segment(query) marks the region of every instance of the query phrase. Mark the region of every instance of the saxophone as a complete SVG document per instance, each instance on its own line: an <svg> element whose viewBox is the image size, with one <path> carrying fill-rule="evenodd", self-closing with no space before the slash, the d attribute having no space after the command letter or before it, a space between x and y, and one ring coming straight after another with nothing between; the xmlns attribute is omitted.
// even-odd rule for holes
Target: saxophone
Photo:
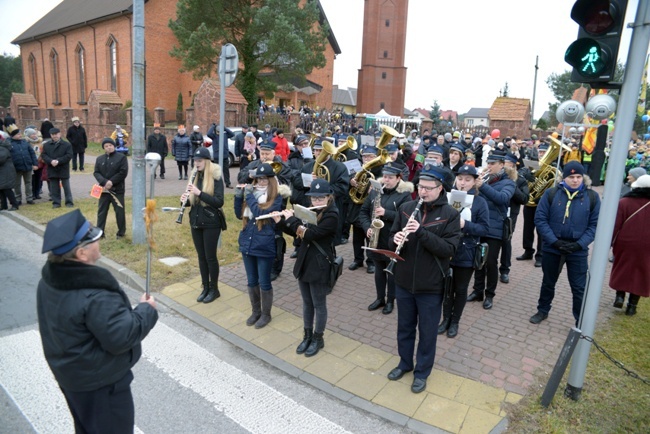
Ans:
<svg viewBox="0 0 650 434"><path fill-rule="evenodd" d="M355 174L356 187L351 187L349 194L353 202L358 205L362 204L369 193L370 189L370 179L374 179L374 176L370 170L376 167L383 166L392 160L385 148L393 138L400 134L394 129L384 125L380 125L380 129L382 130L382 134L376 147L380 150L380 154L362 166L362 170Z"/></svg>
<svg viewBox="0 0 650 434"><path fill-rule="evenodd" d="M377 194L373 201L373 205L371 219L371 228L372 232L368 243L368 247L375 249L378 245L380 231L385 225L383 221L376 216L376 211L381 205L381 191L377 191Z"/></svg>

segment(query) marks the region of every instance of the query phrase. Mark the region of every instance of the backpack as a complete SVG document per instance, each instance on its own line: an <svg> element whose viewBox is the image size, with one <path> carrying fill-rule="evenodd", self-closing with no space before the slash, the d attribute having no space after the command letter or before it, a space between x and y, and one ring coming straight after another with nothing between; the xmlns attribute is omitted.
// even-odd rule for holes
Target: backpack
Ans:
<svg viewBox="0 0 650 434"><path fill-rule="evenodd" d="M589 188L584 189L587 193L589 197L590 203L590 214L592 213L595 207L597 194L596 192ZM557 186L556 187L552 187L548 196L548 201L549 205L552 205L554 198L557 193L559 189Z"/></svg>

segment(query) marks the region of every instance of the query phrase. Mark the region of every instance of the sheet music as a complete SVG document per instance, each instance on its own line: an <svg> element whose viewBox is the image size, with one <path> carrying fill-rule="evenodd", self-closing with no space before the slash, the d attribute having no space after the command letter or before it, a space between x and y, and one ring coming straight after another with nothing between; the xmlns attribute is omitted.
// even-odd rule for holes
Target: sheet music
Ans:
<svg viewBox="0 0 650 434"><path fill-rule="evenodd" d="M303 159L313 159L313 155L312 150L311 148L307 146L302 148L302 153Z"/></svg>
<svg viewBox="0 0 650 434"><path fill-rule="evenodd" d="M351 160L345 161L344 164L346 167L348 171L349 175L353 175L361 171L362 167L360 161L357 159L353 159Z"/></svg>
<svg viewBox="0 0 650 434"><path fill-rule="evenodd" d="M299 219L306 223L310 223L316 225L317 223L317 217L315 212L310 210L307 208L297 204L294 204L294 216Z"/></svg>
<svg viewBox="0 0 650 434"><path fill-rule="evenodd" d="M302 180L303 184L304 187L308 188L310 187L313 180L313 175L310 173L301 173Z"/></svg>

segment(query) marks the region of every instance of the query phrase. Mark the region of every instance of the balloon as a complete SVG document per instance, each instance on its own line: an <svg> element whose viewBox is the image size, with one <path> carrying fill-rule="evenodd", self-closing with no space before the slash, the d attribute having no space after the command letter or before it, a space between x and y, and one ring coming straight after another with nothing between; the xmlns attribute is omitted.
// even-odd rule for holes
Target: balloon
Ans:
<svg viewBox="0 0 650 434"><path fill-rule="evenodd" d="M550 135L554 138L557 139L559 135L557 132L554 132Z"/></svg>
<svg viewBox="0 0 650 434"><path fill-rule="evenodd" d="M644 134L644 140L646 140L650 139L650 135L649 133L645 133L647 134Z"/></svg>
<svg viewBox="0 0 650 434"><path fill-rule="evenodd" d="M451 127L452 126L452 122L448 122L448 124L447 125Z"/></svg>
<svg viewBox="0 0 650 434"><path fill-rule="evenodd" d="M496 139L500 137L500 130L498 129L493 129L491 133L491 137L492 139Z"/></svg>
<svg viewBox="0 0 650 434"><path fill-rule="evenodd" d="M643 115L641 119L642 119L643 122L648 122L649 119L650 121L650 115L649 117L646 113L646 115Z"/></svg>

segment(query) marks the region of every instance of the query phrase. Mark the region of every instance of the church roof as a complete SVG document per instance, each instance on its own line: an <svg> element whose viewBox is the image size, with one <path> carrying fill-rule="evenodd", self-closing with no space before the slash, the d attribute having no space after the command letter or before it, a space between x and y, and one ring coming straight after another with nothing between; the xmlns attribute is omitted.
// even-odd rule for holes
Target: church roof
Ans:
<svg viewBox="0 0 650 434"><path fill-rule="evenodd" d="M22 93L12 93L11 99L14 101L17 107L38 107L38 103L35 98L32 94Z"/></svg>
<svg viewBox="0 0 650 434"><path fill-rule="evenodd" d="M82 27L93 23L102 21L122 15L128 15L132 14L132 10L133 0L64 0L45 15L33 25L11 42L14 44L19 44L44 37L51 34L54 34L62 30L70 30L77 27Z"/></svg>

